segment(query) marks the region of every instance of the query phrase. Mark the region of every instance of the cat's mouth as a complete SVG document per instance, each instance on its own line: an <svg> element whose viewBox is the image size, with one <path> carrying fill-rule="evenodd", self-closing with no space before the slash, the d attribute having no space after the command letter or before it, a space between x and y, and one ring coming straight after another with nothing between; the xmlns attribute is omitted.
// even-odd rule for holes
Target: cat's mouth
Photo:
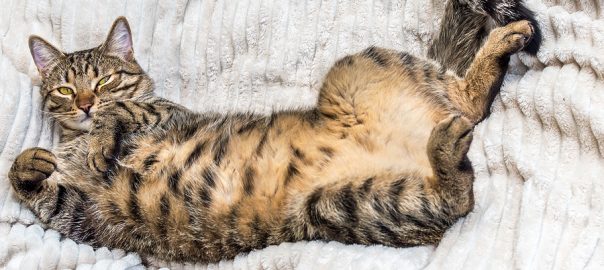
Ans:
<svg viewBox="0 0 604 270"><path fill-rule="evenodd" d="M80 126L85 127L88 131L88 127L92 124L93 113L95 112L91 111L87 113L81 113L78 120Z"/></svg>
<svg viewBox="0 0 604 270"><path fill-rule="evenodd" d="M63 124L72 129L85 131L89 131L91 126L92 126L92 122L94 113L94 110L91 110L87 113L80 110L78 113L69 119L65 119L65 121L63 121Z"/></svg>
<svg viewBox="0 0 604 270"><path fill-rule="evenodd" d="M79 117L80 118L76 120L74 124L75 128L82 130L88 131L92 125L92 115L87 114L83 114L83 115Z"/></svg>

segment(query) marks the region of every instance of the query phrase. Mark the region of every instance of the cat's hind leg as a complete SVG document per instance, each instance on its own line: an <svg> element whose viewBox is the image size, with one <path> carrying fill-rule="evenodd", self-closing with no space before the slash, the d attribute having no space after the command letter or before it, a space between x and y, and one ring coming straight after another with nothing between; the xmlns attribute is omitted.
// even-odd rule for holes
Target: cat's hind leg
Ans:
<svg viewBox="0 0 604 270"><path fill-rule="evenodd" d="M433 171L433 175L429 180L430 189L439 194L444 202L442 210L455 217L459 217L464 216L471 211L474 205L473 188L473 183L474 177L471 163L467 156L468 151L472 140L472 131L474 124L464 117L457 115L452 115L438 123L433 130L430 136L427 147L427 152Z"/></svg>
<svg viewBox="0 0 604 270"><path fill-rule="evenodd" d="M453 211L443 210L443 206L449 207L442 199L440 193L432 190L426 186L424 177L413 173L393 174L385 172L381 174L355 179L342 179L334 182L316 186L295 195L284 220L281 238L288 241L317 240L336 241L349 244L380 244L388 246L403 247L438 243L446 230L456 221L459 215L451 215Z"/></svg>
<svg viewBox="0 0 604 270"><path fill-rule="evenodd" d="M468 119L475 123L480 121L488 115L490 107L495 97L498 93L508 65L510 55L520 50L531 40L534 29L529 21L525 20L511 23L503 27L499 27L492 30L484 45L479 51L469 68L463 80L459 80L457 84L448 88L449 96L458 109L460 109Z"/></svg>
<svg viewBox="0 0 604 270"><path fill-rule="evenodd" d="M455 115L440 121L432 131L427 146L427 154L432 171L428 177L414 171L398 173L386 171L355 177L344 178L339 180L306 188L293 196L284 221L285 228L283 238L292 241L319 239L346 243L367 244L380 244L399 247L438 243L446 230L460 218L468 214L474 207L473 186L474 175L467 153L471 142L473 124L463 116Z"/></svg>

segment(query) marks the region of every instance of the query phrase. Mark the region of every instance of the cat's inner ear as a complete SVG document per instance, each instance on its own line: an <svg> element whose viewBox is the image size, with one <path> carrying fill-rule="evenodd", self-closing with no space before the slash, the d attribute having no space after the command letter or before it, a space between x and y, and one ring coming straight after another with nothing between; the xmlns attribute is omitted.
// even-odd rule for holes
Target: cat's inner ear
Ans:
<svg viewBox="0 0 604 270"><path fill-rule="evenodd" d="M37 36L30 36L29 41L29 46L32 57L34 61L39 72L43 75L48 74L57 62L61 60L65 55L59 50L43 39Z"/></svg>
<svg viewBox="0 0 604 270"><path fill-rule="evenodd" d="M105 42L102 46L103 46L103 52L108 55L114 56L126 61L130 61L134 59L132 43L131 32L129 25L125 17L119 17L114 23Z"/></svg>

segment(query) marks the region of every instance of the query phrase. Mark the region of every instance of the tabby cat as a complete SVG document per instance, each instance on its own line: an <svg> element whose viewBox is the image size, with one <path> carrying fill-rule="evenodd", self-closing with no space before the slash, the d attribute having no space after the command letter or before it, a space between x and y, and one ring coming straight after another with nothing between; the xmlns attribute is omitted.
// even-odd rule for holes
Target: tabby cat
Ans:
<svg viewBox="0 0 604 270"><path fill-rule="evenodd" d="M516 0L483 1L479 0L454 0L448 3L440 32L430 50L431 61L405 53L373 47L338 60L325 77L315 109L279 112L267 116L244 114L200 114L153 95L153 83L134 59L130 29L125 18L116 19L105 42L97 48L65 54L38 37L32 36L29 43L34 61L42 77L43 108L60 124L62 131L59 146L52 151L40 148L27 149L17 157L9 173L9 178L16 194L43 222L74 240L92 245L119 248L167 260L209 262L232 258L240 253L284 242L314 240L400 247L438 243L447 228L473 209L473 171L466 154L472 139L472 128L487 115L491 101L498 90L510 56L524 47L533 54L539 46L539 33L531 12ZM502 26L488 32L488 15Z"/></svg>

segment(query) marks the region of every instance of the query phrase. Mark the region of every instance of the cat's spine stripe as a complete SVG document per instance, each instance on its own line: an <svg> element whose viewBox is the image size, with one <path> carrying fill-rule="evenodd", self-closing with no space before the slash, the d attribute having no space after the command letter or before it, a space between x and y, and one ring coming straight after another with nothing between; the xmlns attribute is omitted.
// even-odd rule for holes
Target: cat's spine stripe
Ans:
<svg viewBox="0 0 604 270"><path fill-rule="evenodd" d="M224 133L222 134L221 134L217 141L214 145L213 149L214 155L213 159L215 164L218 165L221 163L222 159L227 152L227 150L230 138L228 134Z"/></svg>
<svg viewBox="0 0 604 270"><path fill-rule="evenodd" d="M373 46L371 46L363 51L361 55L365 56L369 58L374 61L377 65L383 67L387 66L388 62L387 58L380 52L380 50Z"/></svg>
<svg viewBox="0 0 604 270"><path fill-rule="evenodd" d="M189 140L193 137L195 136L198 131L199 127L196 125L184 125L186 126L179 127L178 138L176 138L179 143L181 143Z"/></svg>

